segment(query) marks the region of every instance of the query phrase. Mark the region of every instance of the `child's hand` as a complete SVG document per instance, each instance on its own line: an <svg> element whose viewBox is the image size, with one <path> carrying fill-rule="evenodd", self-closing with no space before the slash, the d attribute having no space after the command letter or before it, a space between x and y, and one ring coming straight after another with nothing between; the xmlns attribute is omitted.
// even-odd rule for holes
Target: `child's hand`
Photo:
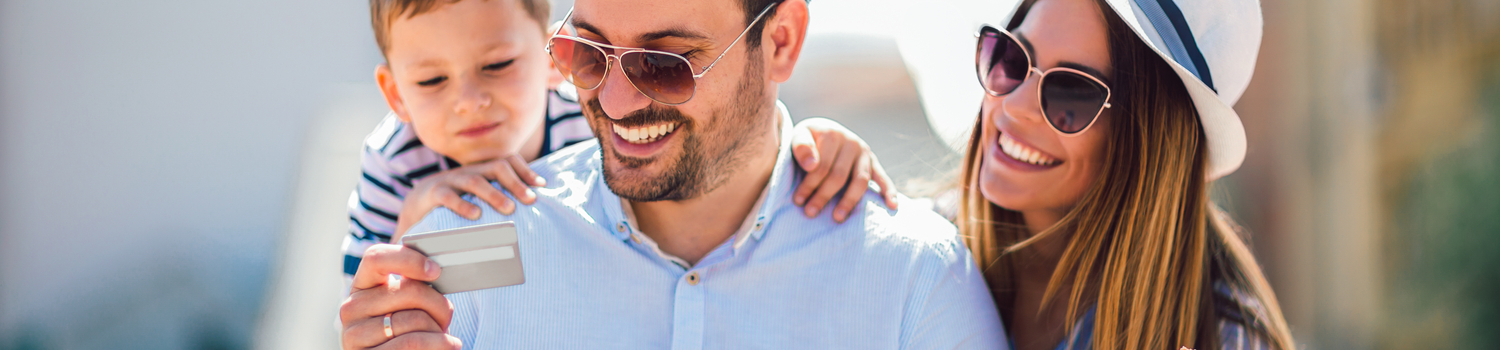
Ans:
<svg viewBox="0 0 1500 350"><path fill-rule="evenodd" d="M825 118L809 118L796 125L792 143L792 152L798 163L808 173L796 190L794 196L794 203L802 206L807 217L815 217L839 190L844 190L845 194L833 209L833 218L840 223L844 222L859 203L871 180L875 181L888 207L896 209L896 191L893 183L865 142L852 132L836 122Z"/></svg>
<svg viewBox="0 0 1500 350"><path fill-rule="evenodd" d="M518 156L508 156L500 159L468 165L431 175L417 182L405 198L402 210L398 216L396 232L390 241L395 242L412 226L437 207L445 207L468 220L477 220L481 214L480 208L462 199L462 194L473 194L502 214L511 214L515 209L514 203L498 189L491 185L491 181L497 182L524 204L533 204L537 196L528 186L544 186L546 181L532 171L524 160Z"/></svg>

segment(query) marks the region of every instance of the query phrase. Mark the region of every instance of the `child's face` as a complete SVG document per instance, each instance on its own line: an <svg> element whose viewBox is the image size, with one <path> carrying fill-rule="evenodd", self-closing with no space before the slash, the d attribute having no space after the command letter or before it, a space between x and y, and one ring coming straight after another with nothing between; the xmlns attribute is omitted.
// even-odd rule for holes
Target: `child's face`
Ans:
<svg viewBox="0 0 1500 350"><path fill-rule="evenodd" d="M511 154L523 155L538 152L541 142L550 69L550 61L544 50L544 35L538 23L531 19L515 0L469 0L449 4L411 18L400 17L391 24L386 55L388 63L377 68L376 77L388 103L401 120L412 125L425 146L466 165Z"/></svg>

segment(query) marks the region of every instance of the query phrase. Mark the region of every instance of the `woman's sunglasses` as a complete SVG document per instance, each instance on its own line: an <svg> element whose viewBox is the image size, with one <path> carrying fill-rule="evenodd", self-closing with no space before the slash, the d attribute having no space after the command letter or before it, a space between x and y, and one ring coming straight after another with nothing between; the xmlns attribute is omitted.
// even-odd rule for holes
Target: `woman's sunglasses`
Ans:
<svg viewBox="0 0 1500 350"><path fill-rule="evenodd" d="M1058 67L1042 71L1032 65L1030 54L1012 33L986 25L978 31L976 64L979 81L989 95L998 96L1009 94L1030 77L1033 72L1039 73L1038 94L1042 112L1052 127L1061 133L1070 135L1080 133L1089 128L1105 108L1109 108L1110 89L1102 80L1082 71L1068 68Z"/></svg>
<svg viewBox="0 0 1500 350"><path fill-rule="evenodd" d="M561 35L561 26L550 39L546 48L557 68L568 81L581 89L592 90L601 85L613 63L619 65L629 81L639 92L657 102L668 105L678 105L688 102L695 95L696 79L702 77L740 41L748 32L776 3L766 7L726 49L700 73L694 74L692 64L681 55L668 52L608 45L573 36ZM571 17L572 9L563 20L565 24ZM625 51L616 55L610 53L621 50Z"/></svg>

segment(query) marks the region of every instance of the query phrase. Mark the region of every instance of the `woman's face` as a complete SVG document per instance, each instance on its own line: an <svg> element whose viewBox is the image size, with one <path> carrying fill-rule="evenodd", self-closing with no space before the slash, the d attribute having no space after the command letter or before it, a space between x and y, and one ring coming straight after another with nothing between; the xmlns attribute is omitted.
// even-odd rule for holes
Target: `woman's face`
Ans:
<svg viewBox="0 0 1500 350"><path fill-rule="evenodd" d="M1011 93L999 97L987 95L982 103L981 124L983 157L979 179L980 190L986 199L1001 207L1021 212L1046 211L1064 213L1072 208L1100 174L1103 162L1106 135L1112 131L1111 110L1106 108L1091 127L1079 134L1065 135L1054 130L1043 116L1038 99L1040 74L1034 73ZM1041 0L1032 7L1020 27L1013 32L1033 56L1032 61L1042 72L1054 67L1065 67L1104 74L1097 77L1108 81L1112 71L1105 22L1101 10L1093 0Z"/></svg>

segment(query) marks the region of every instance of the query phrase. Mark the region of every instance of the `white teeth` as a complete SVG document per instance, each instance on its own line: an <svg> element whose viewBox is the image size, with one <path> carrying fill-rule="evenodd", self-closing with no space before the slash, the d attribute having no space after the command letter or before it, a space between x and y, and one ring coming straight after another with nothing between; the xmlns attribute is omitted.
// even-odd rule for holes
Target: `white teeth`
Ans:
<svg viewBox="0 0 1500 350"><path fill-rule="evenodd" d="M675 123L669 123L643 127L633 128L627 128L617 125L613 125L614 132L620 137L631 143L638 144L653 142L675 130Z"/></svg>
<svg viewBox="0 0 1500 350"><path fill-rule="evenodd" d="M1036 150L1017 142L1006 134L1001 133L999 141L1001 151L1011 157L1026 163L1038 165L1052 165L1059 161Z"/></svg>

